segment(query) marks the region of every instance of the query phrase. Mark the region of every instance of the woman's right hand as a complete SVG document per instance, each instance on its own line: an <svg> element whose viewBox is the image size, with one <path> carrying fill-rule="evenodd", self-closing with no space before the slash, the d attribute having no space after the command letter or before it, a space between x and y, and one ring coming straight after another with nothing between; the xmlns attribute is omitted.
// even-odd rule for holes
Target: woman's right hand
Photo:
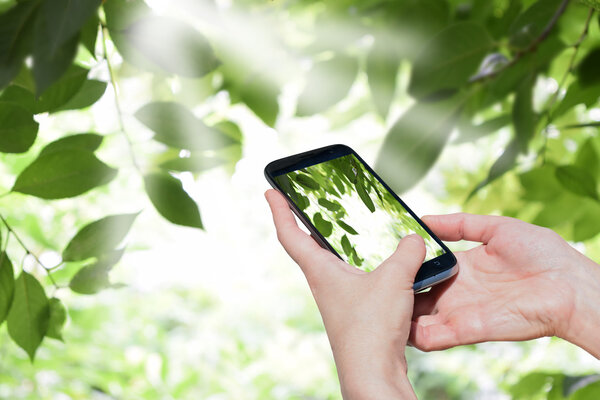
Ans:
<svg viewBox="0 0 600 400"><path fill-rule="evenodd" d="M423 217L423 220L437 236L446 241L468 240L483 243L471 250L456 253L460 269L456 277L433 288L430 292L416 296L410 342L416 347L425 351L445 349L454 346L489 341L520 341L545 336L559 336L585 349L600 359L600 306L600 266L578 252L552 230L536 226L508 217L461 214Z"/></svg>

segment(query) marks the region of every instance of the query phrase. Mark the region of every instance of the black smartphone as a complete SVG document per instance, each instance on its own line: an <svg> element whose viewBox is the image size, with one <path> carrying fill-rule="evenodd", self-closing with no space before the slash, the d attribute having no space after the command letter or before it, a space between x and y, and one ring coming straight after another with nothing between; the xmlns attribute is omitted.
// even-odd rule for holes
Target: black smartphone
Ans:
<svg viewBox="0 0 600 400"><path fill-rule="evenodd" d="M347 146L337 144L309 151L270 162L265 169L265 175L270 184L285 196L292 210L304 224L318 243L354 267L368 272L373 270L392 254L401 238L415 232L424 238L427 250L425 261L418 272L413 287L414 291L420 291L452 277L458 270L455 256L451 252L362 159L354 150Z"/></svg>

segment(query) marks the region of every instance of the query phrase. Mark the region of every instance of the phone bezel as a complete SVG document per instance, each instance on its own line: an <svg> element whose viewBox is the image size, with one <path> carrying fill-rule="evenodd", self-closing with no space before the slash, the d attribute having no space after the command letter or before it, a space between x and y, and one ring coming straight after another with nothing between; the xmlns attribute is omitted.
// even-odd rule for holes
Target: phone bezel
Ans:
<svg viewBox="0 0 600 400"><path fill-rule="evenodd" d="M419 291L441 282L453 276L457 271L457 264L455 256L448 248L420 219L359 155L351 147L341 144L335 144L289 156L273 161L266 166L264 170L265 177L272 187L282 193L293 211L307 228L313 237L321 246L330 251L338 257L344 260L316 228L306 214L298 208L285 192L276 182L274 178L280 175L351 154L355 156L363 165L390 193L431 236L444 250L445 254L423 263L416 276L413 290Z"/></svg>

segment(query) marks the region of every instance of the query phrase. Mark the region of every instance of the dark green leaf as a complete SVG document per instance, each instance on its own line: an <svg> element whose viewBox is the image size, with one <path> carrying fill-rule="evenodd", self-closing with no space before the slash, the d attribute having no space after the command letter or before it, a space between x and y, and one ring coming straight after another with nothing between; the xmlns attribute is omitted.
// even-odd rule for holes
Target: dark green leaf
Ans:
<svg viewBox="0 0 600 400"><path fill-rule="evenodd" d="M419 99L431 96L437 93L458 88L467 82L470 76L474 74L485 55L492 49L493 43L490 37L484 28L474 22L460 22L445 29L432 39L422 50L414 64L409 90L410 94Z"/></svg>
<svg viewBox="0 0 600 400"><path fill-rule="evenodd" d="M495 161L490 170L486 179L479 183L468 196L467 200L471 198L475 193L510 170L515 166L517 157L520 151L520 145L517 139L513 139L507 146L501 156Z"/></svg>
<svg viewBox="0 0 600 400"><path fill-rule="evenodd" d="M89 71L87 69L74 65L72 65L60 79L55 82L39 96L36 107L37 107L36 113L48 112L52 112L58 109L74 97L79 91L86 81L86 77Z"/></svg>
<svg viewBox="0 0 600 400"><path fill-rule="evenodd" d="M391 128L386 137L379 153L375 169L394 190L401 193L409 189L421 179L433 165L444 147L454 125L456 114L462 103L461 98L452 98L441 102L431 103L417 103L407 110Z"/></svg>
<svg viewBox="0 0 600 400"><path fill-rule="evenodd" d="M519 145L520 152L526 152L529 141L534 137L537 118L533 108L533 89L535 81L535 76L530 76L522 82L517 91L513 105L512 113L515 132L515 137Z"/></svg>
<svg viewBox="0 0 600 400"><path fill-rule="evenodd" d="M396 85L396 81L400 60L400 56L396 50L394 43L386 36L382 35L377 37L367 58L367 66L366 70L369 86L374 103L379 114L385 119L394 96Z"/></svg>
<svg viewBox="0 0 600 400"><path fill-rule="evenodd" d="M580 84L584 87L600 82L600 74L598 74L598 69L600 65L600 48L596 48L589 52L586 56L581 62L577 68L577 75L578 75Z"/></svg>
<svg viewBox="0 0 600 400"><path fill-rule="evenodd" d="M460 136L452 143L459 144L469 142L496 132L510 123L512 119L510 114L504 114L485 121L477 125L463 124L460 127Z"/></svg>
<svg viewBox="0 0 600 400"><path fill-rule="evenodd" d="M583 87L579 81L575 81L570 85L564 98L552 113L553 118L556 118L568 111L578 104L584 104L588 107L597 102L600 97L600 82L589 86Z"/></svg>
<svg viewBox="0 0 600 400"><path fill-rule="evenodd" d="M0 326L5 319L10 309L13 299L15 284L13 266L5 251L0 253Z"/></svg>
<svg viewBox="0 0 600 400"><path fill-rule="evenodd" d="M27 194L46 199L57 199L77 196L86 192L95 187L103 185L111 181L116 175L117 171L98 160L92 152L79 149L66 149L41 155L20 173L11 191Z"/></svg>
<svg viewBox="0 0 600 400"><path fill-rule="evenodd" d="M23 1L17 3L13 8L0 15L0 89L5 87L18 74L24 59L31 51L32 47L33 29L34 21L39 2L35 1Z"/></svg>
<svg viewBox="0 0 600 400"><path fill-rule="evenodd" d="M590 172L591 175L595 177L598 175L599 170L600 162L595 146L594 142L595 142L594 138L589 138L579 146L574 165L575 165Z"/></svg>
<svg viewBox="0 0 600 400"><path fill-rule="evenodd" d="M340 101L345 98L356 78L358 71L358 64L357 60L351 57L341 55L337 55L331 59L315 63L308 75L306 85L298 100L297 111L297 116L307 116L323 112Z"/></svg>
<svg viewBox="0 0 600 400"><path fill-rule="evenodd" d="M307 189L312 190L318 190L320 189L320 185L312 178L308 175L301 173L299 173L294 176L295 181L299 184Z"/></svg>
<svg viewBox="0 0 600 400"><path fill-rule="evenodd" d="M353 249L351 244L347 236L344 234L341 239L341 243L343 250L346 255L350 257L352 255L352 251Z"/></svg>
<svg viewBox="0 0 600 400"><path fill-rule="evenodd" d="M200 213L196 204L190 196L185 192L181 183L179 180L166 173L155 173L144 176L144 179L146 192L157 211L166 219L175 224L203 229Z"/></svg>
<svg viewBox="0 0 600 400"><path fill-rule="evenodd" d="M563 186L566 189L580 196L586 196L599 201L595 178L587 169L573 165L568 166L561 166L556 168L556 176L558 180Z"/></svg>
<svg viewBox="0 0 600 400"><path fill-rule="evenodd" d="M352 251L352 260L355 266L361 266L364 260L359 257L357 252L355 248L353 248Z"/></svg>
<svg viewBox="0 0 600 400"><path fill-rule="evenodd" d="M295 202L297 202L299 194L296 192L292 185L292 183L289 176L285 174L281 174L283 175L276 176L274 179L276 183L280 186L281 190L285 193Z"/></svg>
<svg viewBox="0 0 600 400"><path fill-rule="evenodd" d="M587 128L594 127L600 127L600 122L587 122L589 123L585 123L568 125L560 127L560 130L573 129Z"/></svg>
<svg viewBox="0 0 600 400"><path fill-rule="evenodd" d="M112 0L108 1L104 1L102 6L104 10L106 19L106 25L111 32L124 30L136 21L150 14L151 12L144 0Z"/></svg>
<svg viewBox="0 0 600 400"><path fill-rule="evenodd" d="M43 288L36 278L24 271L23 271L16 281L13 303L7 318L8 332L15 343L26 351L32 361L33 361L37 349L41 343L43 338L47 331L49 319L49 303Z"/></svg>
<svg viewBox="0 0 600 400"><path fill-rule="evenodd" d="M337 224L350 234L355 235L359 234L358 233L354 228L343 221L341 220L337 220Z"/></svg>
<svg viewBox="0 0 600 400"><path fill-rule="evenodd" d="M236 140L218 130L206 125L192 114L192 112L182 105L172 102L156 102L152 103L148 103L136 112L135 117L155 133L154 139L169 146L177 148L195 150L212 150L221 148L236 143Z"/></svg>
<svg viewBox="0 0 600 400"><path fill-rule="evenodd" d="M333 175L331 178L336 187L341 194L345 194L345 189L344 185L341 180L337 175Z"/></svg>
<svg viewBox="0 0 600 400"><path fill-rule="evenodd" d="M322 217L321 213L318 212L314 215L313 220L314 224L317 230L325 237L327 237L331 235L333 228L333 226L331 222L327 221Z"/></svg>
<svg viewBox="0 0 600 400"><path fill-rule="evenodd" d="M67 312L65 307L61 301L57 298L51 298L49 301L49 321L46 336L52 338L63 341L62 332L64 326L66 321L67 316Z"/></svg>
<svg viewBox="0 0 600 400"><path fill-rule="evenodd" d="M510 45L518 50L522 50L526 49L536 41L547 27L559 9L565 5L562 0L546 0L542 2L536 2L521 14L514 22L510 28L509 34L510 38Z"/></svg>
<svg viewBox="0 0 600 400"><path fill-rule="evenodd" d="M2 103L11 103L22 107L28 110L32 114L37 114L37 107L35 97L32 92L21 86L13 84L10 84L0 95L0 107L2 107Z"/></svg>
<svg viewBox="0 0 600 400"><path fill-rule="evenodd" d="M100 146L103 140L103 136L92 133L83 133L81 134L76 134L67 136L50 143L44 147L40 153L40 156L52 153L53 152L69 149L76 149L87 150L93 153Z"/></svg>
<svg viewBox="0 0 600 400"><path fill-rule="evenodd" d="M76 293L87 295L94 294L110 286L110 283L108 274L110 269L105 267L107 266L99 261L94 264L82 267L72 278L69 284L71 290Z"/></svg>
<svg viewBox="0 0 600 400"><path fill-rule="evenodd" d="M201 77L212 71L220 65L220 61L216 57L212 48L206 37L183 21L167 17L149 16L138 20L132 24L123 32L127 41L148 60L167 72L187 77Z"/></svg>
<svg viewBox="0 0 600 400"><path fill-rule="evenodd" d="M274 127L279 111L279 107L278 98L280 90L273 81L263 77L255 75L246 80L239 90L240 100L249 108L266 124L271 127Z"/></svg>
<svg viewBox="0 0 600 400"><path fill-rule="evenodd" d="M0 151L7 153L22 153L27 151L33 144L36 139L39 125L34 120L31 112L17 104L0 102Z"/></svg>
<svg viewBox="0 0 600 400"><path fill-rule="evenodd" d="M340 204L330 201L324 198L319 198L318 201L319 204L329 210L334 212L338 211L342 208Z"/></svg>
<svg viewBox="0 0 600 400"><path fill-rule="evenodd" d="M64 104L52 110L54 112L68 110L77 110L89 107L97 102L104 94L106 90L107 84L106 82L90 79L92 80L85 80L83 84L77 92Z"/></svg>
<svg viewBox="0 0 600 400"><path fill-rule="evenodd" d="M524 200L535 201L548 201L558 197L564 190L556 178L555 171L555 166L548 164L542 166L531 170L519 175L520 182L524 190L523 197Z"/></svg>
<svg viewBox="0 0 600 400"><path fill-rule="evenodd" d="M219 157L210 157L202 155L196 155L192 154L190 157L178 158L167 160L159 165L163 170L178 171L202 172L207 170L224 164L227 161Z"/></svg>
<svg viewBox="0 0 600 400"><path fill-rule="evenodd" d="M106 216L83 227L71 240L63 252L62 257L64 261L75 261L82 260L93 257L99 257L113 249L120 243L121 243L129 231L138 213Z"/></svg>
<svg viewBox="0 0 600 400"><path fill-rule="evenodd" d="M375 212L375 207L373 202L366 190L361 180L360 180L356 183L355 187L356 186L357 193L365 205L370 211L371 213Z"/></svg>
<svg viewBox="0 0 600 400"><path fill-rule="evenodd" d="M80 41L82 45L86 48L93 57L95 57L95 50L99 27L100 27L100 21L96 12L86 21L84 26L82 27L80 35Z"/></svg>
<svg viewBox="0 0 600 400"><path fill-rule="evenodd" d="M300 210L304 210L309 207L310 203L309 199L305 196L298 194L296 204L300 209Z"/></svg>

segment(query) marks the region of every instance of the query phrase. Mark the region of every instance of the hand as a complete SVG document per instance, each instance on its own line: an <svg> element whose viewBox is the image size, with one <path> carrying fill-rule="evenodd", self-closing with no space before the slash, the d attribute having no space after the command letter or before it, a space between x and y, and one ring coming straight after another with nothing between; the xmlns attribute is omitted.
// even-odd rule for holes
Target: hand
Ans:
<svg viewBox="0 0 600 400"><path fill-rule="evenodd" d="M408 236L401 241L396 251L379 267L371 273L366 273L344 262L330 252L322 248L308 235L299 229L286 201L281 194L274 190L269 190L265 194L271 208L279 240L287 252L301 268L305 275L321 314L332 349L344 398L365 399L415 398L406 374L405 346L409 335L414 295L412 287L415 276L425 257L425 246L422 238L417 235Z"/></svg>
<svg viewBox="0 0 600 400"><path fill-rule="evenodd" d="M463 239L483 243L473 249L455 254L459 264L459 272L454 278L416 297L410 341L416 347L426 351L444 349L459 345L488 341L525 340L546 336L560 336L577 344L599 357L598 341L592 333L600 327L600 319L596 305L600 300L600 268L573 248L553 231L507 217L453 214L442 216L427 216L422 219L441 240L455 241ZM579 337L582 333L586 333L586 338Z"/></svg>

